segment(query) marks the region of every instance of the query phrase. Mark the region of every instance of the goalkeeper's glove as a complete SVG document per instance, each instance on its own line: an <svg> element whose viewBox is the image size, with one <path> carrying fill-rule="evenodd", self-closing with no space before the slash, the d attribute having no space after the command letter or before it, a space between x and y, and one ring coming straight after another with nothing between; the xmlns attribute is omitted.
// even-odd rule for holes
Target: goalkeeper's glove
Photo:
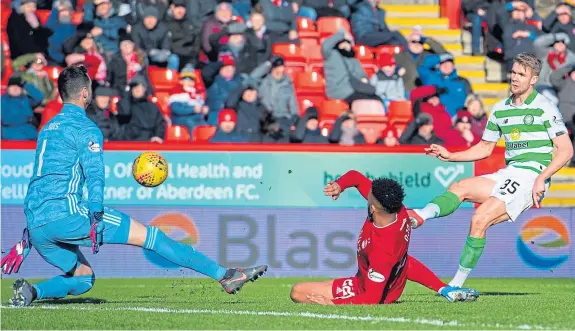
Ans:
<svg viewBox="0 0 575 331"><path fill-rule="evenodd" d="M98 212L90 212L90 222L91 226L90 233L90 237L92 244L92 253L96 255L99 251L99 247L103 244L104 224L103 219L104 211Z"/></svg>
<svg viewBox="0 0 575 331"><path fill-rule="evenodd" d="M29 231L25 227L21 241L11 248L9 252L2 257L1 262L1 267L2 273L7 274L13 273L18 273L20 267L23 262L28 255L30 251L32 246L30 242L29 235Z"/></svg>

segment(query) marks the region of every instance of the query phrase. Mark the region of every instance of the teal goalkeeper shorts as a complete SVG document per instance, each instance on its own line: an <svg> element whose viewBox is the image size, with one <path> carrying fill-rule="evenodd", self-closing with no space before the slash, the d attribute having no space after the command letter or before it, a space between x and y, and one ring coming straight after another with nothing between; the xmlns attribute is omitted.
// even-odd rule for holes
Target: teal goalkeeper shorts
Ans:
<svg viewBox="0 0 575 331"><path fill-rule="evenodd" d="M65 273L72 272L84 258L78 246L91 247L90 231L91 227L87 209L81 207L77 213L70 216L29 230L31 242L33 246L45 261L60 269ZM130 217L127 215L112 208L104 207L104 214L103 218L104 226L104 231L103 242L106 244L127 244L130 226Z"/></svg>

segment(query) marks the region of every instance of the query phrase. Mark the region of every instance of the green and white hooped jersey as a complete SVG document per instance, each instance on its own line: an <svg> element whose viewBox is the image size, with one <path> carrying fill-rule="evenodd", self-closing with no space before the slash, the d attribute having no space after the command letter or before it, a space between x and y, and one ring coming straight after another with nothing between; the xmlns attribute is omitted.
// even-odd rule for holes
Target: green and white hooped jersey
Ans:
<svg viewBox="0 0 575 331"><path fill-rule="evenodd" d="M552 159L553 145L552 139L568 132L561 114L556 106L545 97L534 90L527 98L522 105L512 105L512 96L502 100L494 105L485 130L481 139L492 142L497 142L503 134L505 142L505 154L506 164L540 173L549 165Z"/></svg>

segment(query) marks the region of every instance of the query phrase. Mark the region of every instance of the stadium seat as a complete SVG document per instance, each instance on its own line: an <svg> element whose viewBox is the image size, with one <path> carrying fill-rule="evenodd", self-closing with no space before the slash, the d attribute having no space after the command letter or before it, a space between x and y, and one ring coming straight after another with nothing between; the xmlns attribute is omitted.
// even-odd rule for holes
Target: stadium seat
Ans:
<svg viewBox="0 0 575 331"><path fill-rule="evenodd" d="M300 46L296 44L288 43L277 43L279 44L274 44L272 50L273 54L280 55L284 58L285 62L288 63L306 64L306 57L303 52Z"/></svg>
<svg viewBox="0 0 575 331"><path fill-rule="evenodd" d="M325 91L325 82L323 76L314 72L298 72L295 77L295 81L294 81L296 89L300 90L305 93L309 93L314 94L321 93L322 95Z"/></svg>
<svg viewBox="0 0 575 331"><path fill-rule="evenodd" d="M354 48L356 56L357 59L363 64L372 64L373 66L375 58L373 50L369 47L364 45L355 45Z"/></svg>
<svg viewBox="0 0 575 331"><path fill-rule="evenodd" d="M381 135L382 131L386 128L388 124L388 120L386 116L380 115L379 116L373 115L366 115L362 116L357 116L356 118L358 130L363 134L368 144L374 144Z"/></svg>
<svg viewBox="0 0 575 331"><path fill-rule="evenodd" d="M323 101L323 99L319 102L321 103L316 103L308 97L304 96L297 96L298 107L299 109L299 114L302 115L308 107L316 107L319 111L319 107Z"/></svg>
<svg viewBox="0 0 575 331"><path fill-rule="evenodd" d="M200 126L196 126L193 131L192 134L192 140L195 142L207 142L215 133L218 127L214 126L202 125Z"/></svg>
<svg viewBox="0 0 575 331"><path fill-rule="evenodd" d="M297 22L297 27L300 40L300 42L302 38L315 38L315 39L319 38L319 34L316 30L314 23L310 18L304 17L299 17L299 16L296 18Z"/></svg>
<svg viewBox="0 0 575 331"><path fill-rule="evenodd" d="M190 142L191 138L187 128L183 126L175 125L167 125L166 127L165 136L165 140L168 142Z"/></svg>
<svg viewBox="0 0 575 331"><path fill-rule="evenodd" d="M321 135L326 137L329 136L335 122L334 120L326 120L324 121L322 120L319 125L321 130Z"/></svg>
<svg viewBox="0 0 575 331"><path fill-rule="evenodd" d="M377 72L379 68L374 64L370 64L364 63L366 64L362 64L362 66L368 78L370 78Z"/></svg>
<svg viewBox="0 0 575 331"><path fill-rule="evenodd" d="M57 82L60 73L63 69L64 68L57 66L46 66L45 68L44 66L44 71L48 74L49 78L56 82Z"/></svg>
<svg viewBox="0 0 575 331"><path fill-rule="evenodd" d="M389 45L384 45L377 47L375 53L376 59L379 59L380 55L383 54L396 54L400 53L403 49L401 46Z"/></svg>
<svg viewBox="0 0 575 331"><path fill-rule="evenodd" d="M169 99L170 93L161 91L157 92L156 92L151 101L153 102L159 107L162 114L166 115L170 115Z"/></svg>
<svg viewBox="0 0 575 331"><path fill-rule="evenodd" d="M2 6L2 7L0 10L0 17L1 31L6 31L8 19L11 14L11 10L10 6Z"/></svg>
<svg viewBox="0 0 575 331"><path fill-rule="evenodd" d="M342 27L351 34L351 28L349 22L345 18L335 17L322 17L317 20L317 29L321 37L329 36L332 35L338 31L340 27Z"/></svg>
<svg viewBox="0 0 575 331"><path fill-rule="evenodd" d="M316 63L308 66L308 71L314 73L316 73L323 76L323 72L324 68L323 63Z"/></svg>
<svg viewBox="0 0 575 331"><path fill-rule="evenodd" d="M319 110L320 118L323 119L338 117L343 113L349 111L349 106L347 102L343 100L335 99L329 99L323 101Z"/></svg>
<svg viewBox="0 0 575 331"><path fill-rule="evenodd" d="M174 85L178 83L179 73L175 70L153 66L149 66L148 71L149 76L152 84L157 91L170 91Z"/></svg>
<svg viewBox="0 0 575 331"><path fill-rule="evenodd" d="M324 61L321 51L321 46L317 44L314 45L308 44L302 46L302 52L306 58L306 62L308 65L312 65L319 64L323 65Z"/></svg>
<svg viewBox="0 0 575 331"><path fill-rule="evenodd" d="M41 25L46 25L47 22L51 13L51 11L49 10L36 10L36 16L37 16L39 20Z"/></svg>
<svg viewBox="0 0 575 331"><path fill-rule="evenodd" d="M72 23L75 25L79 25L81 22L82 24L84 14L83 12L73 12L72 15Z"/></svg>
<svg viewBox="0 0 575 331"><path fill-rule="evenodd" d="M61 111L63 104L61 103L56 99L48 103L44 109L42 113L40 126L39 126L38 130L43 129L41 128L49 122L49 121Z"/></svg>
<svg viewBox="0 0 575 331"><path fill-rule="evenodd" d="M381 101L375 100L369 100L366 99L362 100L357 100L352 103L351 108L353 113L357 116L370 115L374 115L378 116L385 115L385 110Z"/></svg>
<svg viewBox="0 0 575 331"><path fill-rule="evenodd" d="M413 117L413 113L410 101L391 101L388 107L388 115L390 122L409 122Z"/></svg>
<svg viewBox="0 0 575 331"><path fill-rule="evenodd" d="M317 37L301 37L300 35L300 43L302 47L306 47L304 46L308 45L312 46L319 45L319 42Z"/></svg>
<svg viewBox="0 0 575 331"><path fill-rule="evenodd" d="M295 78L296 73L301 72L305 72L306 70L306 66L303 64L299 63L286 63L285 69L285 73L292 78L293 81Z"/></svg>

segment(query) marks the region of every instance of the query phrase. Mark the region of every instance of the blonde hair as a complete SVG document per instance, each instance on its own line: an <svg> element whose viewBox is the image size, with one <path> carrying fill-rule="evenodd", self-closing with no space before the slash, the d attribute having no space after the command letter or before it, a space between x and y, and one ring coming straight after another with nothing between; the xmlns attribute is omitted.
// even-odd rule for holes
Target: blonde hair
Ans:
<svg viewBox="0 0 575 331"><path fill-rule="evenodd" d="M480 104L481 109L484 110L484 105L482 100L478 95L474 94L469 94L471 95L468 95L465 101L465 108L469 108L469 105L474 101L478 101Z"/></svg>
<svg viewBox="0 0 575 331"><path fill-rule="evenodd" d="M531 68L534 76L539 76L540 72L541 72L542 64L541 60L535 55L530 53L520 53L515 57L513 61L518 64L526 68Z"/></svg>

